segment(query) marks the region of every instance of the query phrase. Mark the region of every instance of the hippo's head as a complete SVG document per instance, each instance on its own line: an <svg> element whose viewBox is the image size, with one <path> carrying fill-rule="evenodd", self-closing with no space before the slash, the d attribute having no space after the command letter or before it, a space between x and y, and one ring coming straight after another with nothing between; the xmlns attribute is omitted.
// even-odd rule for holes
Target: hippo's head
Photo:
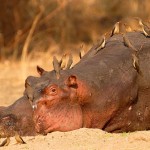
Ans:
<svg viewBox="0 0 150 150"><path fill-rule="evenodd" d="M43 69L37 66L37 70L40 75L41 76L37 78L33 77L28 77L26 81L26 90L25 92L27 96L31 103L34 112L33 115L33 119L35 123L35 128L38 133L42 133L45 134L54 131L68 131L77 129L82 127L83 125L82 108L83 103L87 103L87 97L89 98L90 96L89 91L83 80L81 81L77 76L73 75L72 74L69 68L71 64L69 60L68 62L67 69L65 70L60 70L60 64L54 56L53 66L54 64L54 70L49 72L48 72Z"/></svg>
<svg viewBox="0 0 150 150"><path fill-rule="evenodd" d="M84 100L84 103L87 99L86 100L87 95L89 95L87 88L85 88L85 84L79 80L78 80L76 76L70 75L69 76L61 78L61 80L56 80L56 79L52 82L50 83L41 91L40 98L34 101L32 101L32 105L34 106L34 112L33 119L34 117L35 127L37 132L45 134L54 131L68 131L77 129L82 127L83 126L82 113L82 105Z"/></svg>

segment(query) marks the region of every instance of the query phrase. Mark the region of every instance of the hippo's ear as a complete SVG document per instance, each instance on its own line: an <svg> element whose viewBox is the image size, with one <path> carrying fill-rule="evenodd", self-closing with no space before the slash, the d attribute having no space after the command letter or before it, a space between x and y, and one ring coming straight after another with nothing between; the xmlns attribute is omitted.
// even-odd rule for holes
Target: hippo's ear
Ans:
<svg viewBox="0 0 150 150"><path fill-rule="evenodd" d="M72 75L68 78L67 84L69 87L76 88L78 87L77 80L76 76Z"/></svg>
<svg viewBox="0 0 150 150"><path fill-rule="evenodd" d="M37 72L41 75L46 71L42 68L38 66L37 67Z"/></svg>

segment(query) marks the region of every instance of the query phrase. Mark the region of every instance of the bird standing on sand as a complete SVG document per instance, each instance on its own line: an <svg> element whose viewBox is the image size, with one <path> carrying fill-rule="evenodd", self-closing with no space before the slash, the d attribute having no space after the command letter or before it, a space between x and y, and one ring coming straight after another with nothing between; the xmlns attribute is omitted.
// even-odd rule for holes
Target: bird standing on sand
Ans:
<svg viewBox="0 0 150 150"><path fill-rule="evenodd" d="M26 143L18 133L16 131L15 136L15 138L17 142L18 143L22 144L26 144Z"/></svg>
<svg viewBox="0 0 150 150"><path fill-rule="evenodd" d="M7 146L9 145L10 141L10 137L7 137L0 145L0 147Z"/></svg>
<svg viewBox="0 0 150 150"><path fill-rule="evenodd" d="M16 132L15 137L16 140L18 144L26 144L26 142L24 142L24 141L20 135ZM10 141L10 137L9 136L7 137L6 138L0 145L0 147L7 146L9 145Z"/></svg>

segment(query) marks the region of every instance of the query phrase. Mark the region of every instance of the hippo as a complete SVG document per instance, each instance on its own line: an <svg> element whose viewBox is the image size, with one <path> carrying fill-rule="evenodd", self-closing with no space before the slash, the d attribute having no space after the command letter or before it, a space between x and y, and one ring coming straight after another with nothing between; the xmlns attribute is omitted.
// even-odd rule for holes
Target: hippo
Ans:
<svg viewBox="0 0 150 150"><path fill-rule="evenodd" d="M55 77L55 72L53 71L46 71L40 67L38 65L37 68L37 72L39 73L40 77L35 77L31 76L27 77L27 78L25 82L25 91L23 92L23 96L17 100L11 105L7 107L1 106L0 107L0 137L11 137L16 135L25 136L33 136L37 135L37 133L35 129L35 124L33 120L33 110L32 106L30 102L31 94L29 93L32 93L32 98L37 99L39 96L41 89L43 89L49 83L52 78L52 76ZM32 84L32 89L27 87L31 86ZM49 77L50 75L51 77L51 78Z"/></svg>
<svg viewBox="0 0 150 150"><path fill-rule="evenodd" d="M66 70L61 70L59 66L54 65L54 70L49 75L43 71L48 76L49 80L44 83L39 92L38 96L35 96L34 88L32 86L32 78L27 78L27 80L26 93L33 109L33 118L35 125L35 129L37 133L46 134L55 131L69 131L85 127L86 128L98 128L108 132L130 132L140 130L148 130L150 127L150 100L149 102L150 92L150 40L140 32L131 32L125 34L128 39L128 42L124 41L121 34L114 35L107 40L104 47L104 39L103 42L103 47L97 51L97 47L91 49L81 59L78 63L71 68ZM136 49L137 59L133 59L133 49L129 45L129 40ZM93 52L95 48L97 52Z"/></svg>
<svg viewBox="0 0 150 150"><path fill-rule="evenodd" d="M29 76L25 82L25 88L24 95L13 104L7 107L0 107L0 134L3 136L14 136L16 132L20 135L29 135L46 134L55 131L69 131L85 127L88 128L98 128L110 132L127 132L141 130L148 130L150 125L149 117L150 113L149 101L150 91L149 66L150 56L149 51L150 45L149 38L147 38L140 32L134 32L125 34L137 50L138 57L133 60L133 49L124 42L122 35L118 34L111 37L106 41L103 37L102 43L98 43L98 45L92 47L73 68L67 67L67 69L61 69L59 60L56 64L56 57L54 63L54 70L50 71L46 71L38 66L37 70L40 75L40 77Z"/></svg>
<svg viewBox="0 0 150 150"><path fill-rule="evenodd" d="M16 132L20 135L24 135L25 136L30 135L34 135L36 134L34 126L33 117L32 119L33 113L32 108L26 96L22 96L24 97L19 98L15 103L7 107L3 107L1 111L0 109L0 136L3 137L10 137L15 135L15 131Z"/></svg>
<svg viewBox="0 0 150 150"><path fill-rule="evenodd" d="M10 137L16 136L15 137L17 143L23 144L27 143L22 139L22 136L33 136L37 135L37 133L35 129L35 124L33 120L33 109L31 105L29 100L30 98L30 88L27 88L28 84L31 84L27 81L30 80L32 84L32 94L34 97L34 99L38 98L39 92L42 88L44 86L48 84L50 79L49 76L52 76L50 75L55 74L54 71L52 71L48 72L41 68L42 67L37 66L37 71L40 75L40 77L36 77L30 76L26 79L25 84L26 89L25 90L22 97L17 100L11 105L7 107L1 106L0 107L0 137L2 138L6 138L0 145L0 147L9 145L10 141Z"/></svg>
<svg viewBox="0 0 150 150"><path fill-rule="evenodd" d="M0 145L0 147L9 145L11 136L15 136L17 143L25 144L25 143L21 137L22 136L27 136L36 135L35 127L33 119L33 113L32 108L26 96L22 96L24 97L19 98L16 102L11 105L7 107L0 107L0 137L3 138L7 137L6 138Z"/></svg>
<svg viewBox="0 0 150 150"><path fill-rule="evenodd" d="M41 68L42 67L37 66L37 71L40 75L40 77L36 77L30 76L26 79L25 84L26 89L25 90L22 97L17 100L11 105L7 107L1 106L0 107L0 137L5 138L6 138L0 145L0 147L9 145L10 141L10 137L15 136L16 141L21 144L25 144L25 143L21 136L33 136L37 135L37 133L35 129L35 124L33 120L33 109L30 103L29 99L31 98L30 96L30 92L31 92L34 99L38 98L39 94L39 90L40 92L42 88L48 84L50 79L52 79L48 77L56 74L54 73L56 72L52 71L48 72ZM27 88L30 83L28 80L30 80L32 84L32 92L30 90L31 88Z"/></svg>

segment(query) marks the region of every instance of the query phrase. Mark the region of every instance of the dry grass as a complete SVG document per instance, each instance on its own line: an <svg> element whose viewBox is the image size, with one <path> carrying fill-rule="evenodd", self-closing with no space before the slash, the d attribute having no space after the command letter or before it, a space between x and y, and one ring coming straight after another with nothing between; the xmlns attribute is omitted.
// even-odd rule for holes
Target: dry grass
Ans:
<svg viewBox="0 0 150 150"><path fill-rule="evenodd" d="M22 57L22 59L32 51L36 47L41 47L46 51L48 46L54 43L60 46L61 51L67 48L69 48L68 44L77 44L81 42L90 43L113 26L114 23L125 17L137 16L143 19L149 19L150 13L149 14L150 5L149 0L112 0L114 1L106 0L75 0L69 1L63 0L25 0L27 1L11 0L12 1L1 0L0 11L1 24L0 27L0 61L10 58L17 59ZM39 7L42 6L44 10L43 13L39 13Z"/></svg>

